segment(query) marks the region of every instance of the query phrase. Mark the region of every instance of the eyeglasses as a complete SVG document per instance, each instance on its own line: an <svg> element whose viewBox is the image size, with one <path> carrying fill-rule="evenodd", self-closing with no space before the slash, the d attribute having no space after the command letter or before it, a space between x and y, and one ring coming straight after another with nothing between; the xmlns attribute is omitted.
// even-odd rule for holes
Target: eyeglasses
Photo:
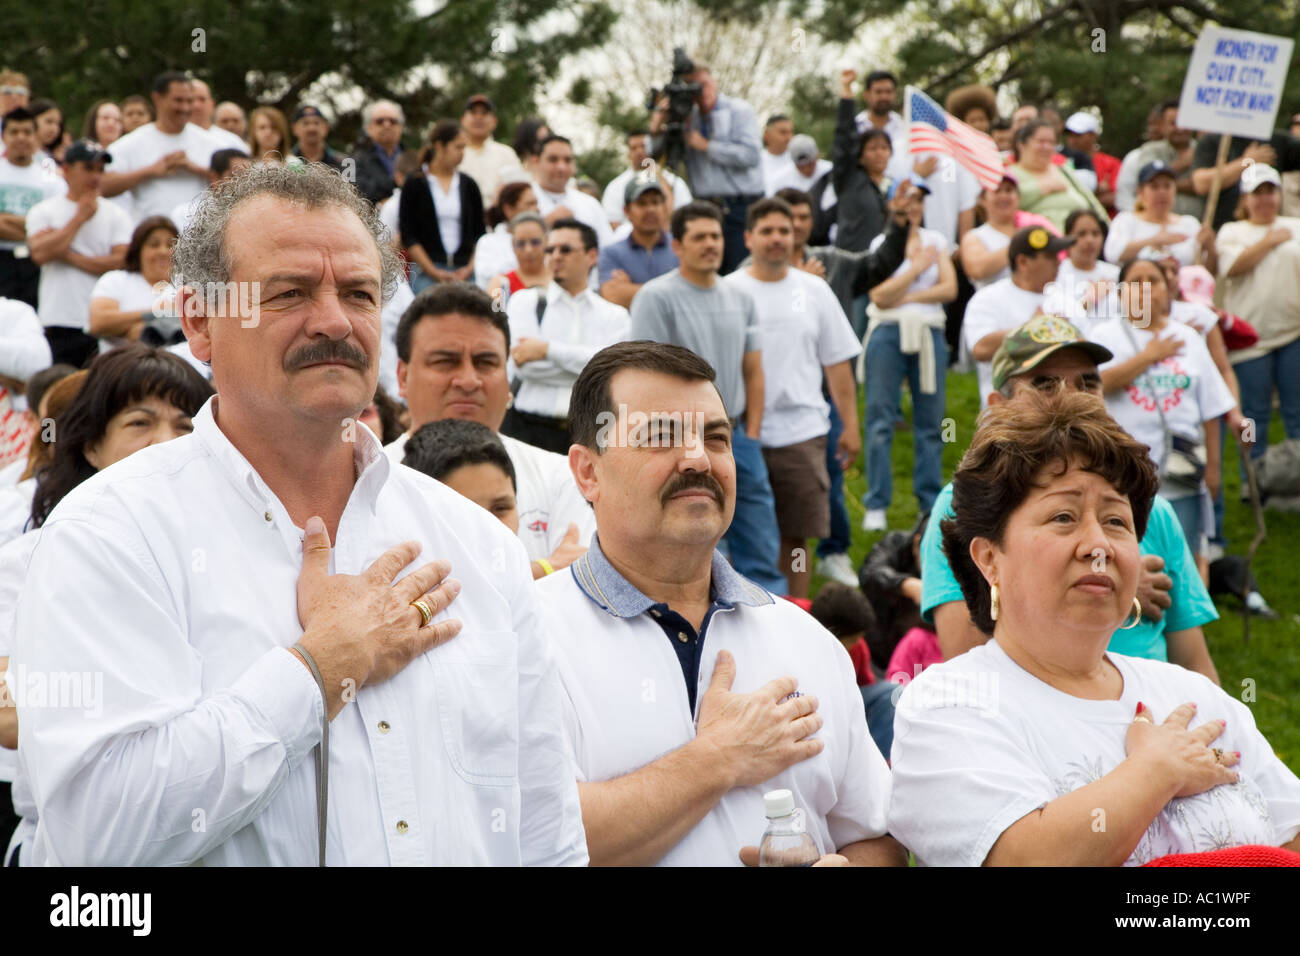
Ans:
<svg viewBox="0 0 1300 956"><path fill-rule="evenodd" d="M534 248L543 246L544 240L540 238L533 238L531 239L514 239L513 244L515 249ZM548 249L544 251L548 253L552 250ZM565 250L569 248L566 245Z"/></svg>
<svg viewBox="0 0 1300 956"><path fill-rule="evenodd" d="M371 123L383 125L402 125L402 122L398 119L386 117L376 117L371 120Z"/></svg>
<svg viewBox="0 0 1300 956"><path fill-rule="evenodd" d="M29 95L29 89L22 86L2 86L0 89L0 95Z"/></svg>
<svg viewBox="0 0 1300 956"><path fill-rule="evenodd" d="M547 246L544 250L545 255L552 255L557 253L563 255L567 255L578 250L576 248L567 244L558 244L560 245Z"/></svg>

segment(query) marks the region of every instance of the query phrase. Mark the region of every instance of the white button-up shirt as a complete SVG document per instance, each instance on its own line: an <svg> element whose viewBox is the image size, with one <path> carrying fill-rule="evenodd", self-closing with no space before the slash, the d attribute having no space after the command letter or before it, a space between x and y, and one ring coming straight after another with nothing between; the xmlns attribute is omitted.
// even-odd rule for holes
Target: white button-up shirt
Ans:
<svg viewBox="0 0 1300 956"><path fill-rule="evenodd" d="M531 561L547 558L562 544L569 524L576 524L579 534L579 543L589 541L596 528L594 511L583 496L574 479L566 457L498 433L498 437L505 449L515 471L517 512L519 519L518 537ZM402 463L409 434L404 434L384 448L384 453L396 464Z"/></svg>
<svg viewBox="0 0 1300 956"><path fill-rule="evenodd" d="M699 706L712 679L717 653L726 648L736 660L735 693L751 693L774 678L789 675L798 679L798 693L816 695L824 725L817 735L826 742L823 751L754 786L732 788L661 861L661 865L709 866L740 865L739 848L759 843L765 825L764 792L788 787L805 815L808 831L824 855L854 842L885 835L891 773L868 732L864 707L849 655L834 637L796 605L777 599L735 572L717 552L712 565L711 600L717 609L708 620L701 649L694 713L690 705L682 667L671 640L656 619L670 609L653 602L617 573L594 540L591 549L568 569L542 579L537 586L564 627L556 640L565 701L567 740L580 781L605 781L626 775L687 744L695 737Z"/></svg>
<svg viewBox="0 0 1300 956"><path fill-rule="evenodd" d="M608 301L589 289L584 289L576 296L571 295L552 280L545 289L547 303L540 327L537 319L538 289L524 289L512 295L507 305L507 315L512 343L525 337L544 339L549 343L547 357L517 366L511 358L508 367L510 378L518 376L522 383L515 399L515 407L521 411L552 418L567 418L572 387L588 361L602 348L629 339L631 331L631 319L628 310Z"/></svg>
<svg viewBox="0 0 1300 956"><path fill-rule="evenodd" d="M319 742L323 700L310 672L287 650L301 635L296 598L302 535L285 508L215 423L213 398L196 416L194 434L143 450L88 479L65 498L43 528L17 611L14 662L26 678L70 672L102 675L102 713L19 701L20 759L39 813L31 863L87 865L124 864L315 865L317 852L315 748ZM332 572L359 574L389 547L414 538L424 549L408 571L436 557L447 558L464 589L450 610L465 626L456 638L422 655L388 681L362 687L331 724L327 863L331 865L440 864L585 864L586 851L576 788L562 739L560 689L523 549L497 520L436 481L388 462L370 431L355 428L358 479L342 515L332 554Z"/></svg>

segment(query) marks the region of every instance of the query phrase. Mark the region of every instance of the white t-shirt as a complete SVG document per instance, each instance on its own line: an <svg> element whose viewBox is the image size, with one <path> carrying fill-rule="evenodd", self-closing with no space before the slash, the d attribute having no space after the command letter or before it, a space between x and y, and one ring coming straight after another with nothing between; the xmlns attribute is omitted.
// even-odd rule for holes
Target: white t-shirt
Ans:
<svg viewBox="0 0 1300 956"><path fill-rule="evenodd" d="M17 166L0 157L0 213L26 217L31 210L46 199L65 194L67 190L66 181L56 172L52 172L37 157L28 166ZM25 243L17 240L0 239L0 249L12 250Z"/></svg>
<svg viewBox="0 0 1300 956"><path fill-rule="evenodd" d="M107 168L110 173L128 173L150 166L164 156L177 151L184 151L191 162L205 169L209 167L212 153L224 146L195 124L187 124L179 134L162 133L154 123L148 123L116 141L108 148L113 160ZM177 171L167 176L143 180L131 191L134 198L133 211L137 223L150 216L158 215L167 216L180 204L187 203L209 186L207 180L185 171Z"/></svg>
<svg viewBox="0 0 1300 956"><path fill-rule="evenodd" d="M90 295L91 300L102 298L116 301L118 310L143 312L147 310L162 311L170 307L174 296L174 291L170 284L164 283L162 289L156 289L145 280L142 273L123 270L114 270L104 274L95 282ZM128 341L125 337L102 337L100 343L101 354Z"/></svg>
<svg viewBox="0 0 1300 956"><path fill-rule="evenodd" d="M206 129L199 127L205 133L216 141L215 149L238 149L246 154L250 154L249 144L242 138L219 126L214 123Z"/></svg>
<svg viewBox="0 0 1300 956"><path fill-rule="evenodd" d="M749 295L756 305L763 341L775 346L761 349L765 386L765 397L760 439L763 447L782 448L830 433L829 408L822 392L823 367L856 358L862 348L837 298L823 279L792 267L780 282L759 281L741 269L723 279Z"/></svg>
<svg viewBox="0 0 1300 956"><path fill-rule="evenodd" d="M1103 249L1103 254L1108 261L1118 263L1126 246L1137 240L1153 236L1162 231L1169 230L1187 236L1183 241L1168 247L1172 255L1176 257L1182 267L1195 264L1198 245L1196 237L1201 225L1197 219L1189 215L1177 216L1175 223L1162 225L1145 221L1132 212L1119 212L1111 223Z"/></svg>
<svg viewBox="0 0 1300 956"><path fill-rule="evenodd" d="M1111 773L1126 757L1125 739L1139 700L1151 709L1154 720L1161 723L1174 708L1190 700L1199 706L1192 727L1223 718L1227 725L1213 746L1241 753L1239 782L1169 802L1153 821L1124 865L1141 865L1161 856L1252 844L1278 846L1291 840L1300 828L1300 780L1280 761L1256 727L1251 710L1197 673L1166 662L1106 654L1124 677L1119 700L1085 700L1057 690L1017 666L993 640L953 659L926 669L902 693L895 715L889 833L914 852L920 864L934 866L980 866L1003 831L1028 814Z"/></svg>
<svg viewBox="0 0 1300 956"><path fill-rule="evenodd" d="M989 223L985 223L972 230L972 234L978 239L987 252L996 252L1009 246L1011 237ZM1010 266L1004 266L998 273L982 279L970 278L973 287L977 290L1010 276Z"/></svg>
<svg viewBox="0 0 1300 956"><path fill-rule="evenodd" d="M1001 331L1009 331L1025 323L1044 305L1044 295L1019 288L1009 276L977 291L968 303L963 320L962 334L967 350L973 352L974 347L984 336ZM987 396L992 390L991 361L976 361L977 379L982 409L987 407Z"/></svg>
<svg viewBox="0 0 1300 956"><path fill-rule="evenodd" d="M958 230L960 213L974 208L981 189L978 179L949 156L933 153L918 153L905 155L906 168L902 173L903 178L917 179L911 171L915 161L937 155L938 161L934 170L924 181L931 191L925 198L924 225L928 228L940 232L953 247L958 241ZM895 150L895 159L900 158Z"/></svg>
<svg viewBox="0 0 1300 956"><path fill-rule="evenodd" d="M513 149L488 137L480 147L466 146L459 171L473 178L479 187L485 208L495 204L497 194L506 174L520 169L519 160Z"/></svg>
<svg viewBox="0 0 1300 956"><path fill-rule="evenodd" d="M596 529L594 511L583 497L572 475L566 457L522 442L505 435L498 434L516 472L516 497L519 520L518 536L531 561L546 558L562 543L570 523L577 524L580 544L588 543ZM384 453L395 463L401 463L409 435L405 434L384 448Z"/></svg>
<svg viewBox="0 0 1300 956"><path fill-rule="evenodd" d="M44 327L57 326L85 329L88 324L88 313L91 293L99 277L76 267L63 260L52 260L41 267L38 298L40 319ZM81 226L69 247L71 251L88 256L108 256L115 246L127 246L130 242L133 230L130 218L119 208L101 198L97 201L95 214ZM77 203L61 195L40 202L27 215L26 226L29 237L47 229L61 229L72 219L77 209Z"/></svg>
<svg viewBox="0 0 1300 956"><path fill-rule="evenodd" d="M1050 314L1066 316L1085 336L1094 324L1119 314L1118 298L1113 287L1099 302L1094 300L1094 284L1100 281L1117 282L1120 267L1099 258L1091 270L1085 271L1078 269L1068 257L1060 261L1056 280L1044 290L1045 310Z"/></svg>
<svg viewBox="0 0 1300 956"><path fill-rule="evenodd" d="M932 247L936 249L940 257L949 254L950 244L943 234L927 228L917 230L922 247ZM908 288L907 292L921 291L933 287L940 281L940 268L937 262L920 273ZM935 314L943 312L943 305L938 303L918 303L907 305L908 309ZM875 252L884 243L884 233L879 233L871 242L868 251ZM897 276L908 270L909 264L905 259L892 275Z"/></svg>
<svg viewBox="0 0 1300 956"><path fill-rule="evenodd" d="M800 172L797 166L792 163L784 170L778 173L771 183L771 195L784 188L792 188L805 192L810 192L817 181L832 170L832 165L831 161L819 158L816 162L813 174L807 177Z"/></svg>
<svg viewBox="0 0 1300 956"><path fill-rule="evenodd" d="M771 154L766 148L761 148L760 157L766 196L772 196L778 187L775 182L789 169L794 169L794 164L788 149L780 155Z"/></svg>
<svg viewBox="0 0 1300 956"><path fill-rule="evenodd" d="M1204 441L1203 423L1225 415L1236 403L1212 360L1202 337L1196 330L1178 321L1169 321L1161 333L1161 338L1176 337L1183 342L1183 352L1165 359L1141 373L1129 386L1106 397L1107 408L1115 419L1131 436L1147 445L1155 462L1160 465L1164 450L1165 429L1199 444ZM1097 324L1090 332L1090 339L1108 348L1114 355L1113 360L1100 366L1102 370L1132 358L1152 340L1151 330L1135 328L1122 317ZM1163 411L1164 425L1157 410L1157 402Z"/></svg>
<svg viewBox="0 0 1300 956"><path fill-rule="evenodd" d="M1207 306L1196 303L1180 300L1170 301L1170 315L1174 320L1184 323L1199 332L1205 339L1218 322L1218 315Z"/></svg>
<svg viewBox="0 0 1300 956"><path fill-rule="evenodd" d="M509 232L506 224L500 223L493 230L482 235L476 245L474 261L476 283L485 290L495 276L517 269L518 263L513 247L513 237Z"/></svg>

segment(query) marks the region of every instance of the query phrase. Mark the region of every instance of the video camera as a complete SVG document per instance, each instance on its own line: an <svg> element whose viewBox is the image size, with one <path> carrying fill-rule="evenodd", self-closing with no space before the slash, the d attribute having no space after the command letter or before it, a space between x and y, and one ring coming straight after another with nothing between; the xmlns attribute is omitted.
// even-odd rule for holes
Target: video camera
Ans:
<svg viewBox="0 0 1300 956"><path fill-rule="evenodd" d="M673 50L673 70L671 80L663 89L651 89L646 108L653 110L661 97L668 97L667 122L663 132L662 163L665 167L683 172L686 143L685 136L688 120L702 87L700 83L688 83L684 78L695 70L695 66L683 48L678 47Z"/></svg>

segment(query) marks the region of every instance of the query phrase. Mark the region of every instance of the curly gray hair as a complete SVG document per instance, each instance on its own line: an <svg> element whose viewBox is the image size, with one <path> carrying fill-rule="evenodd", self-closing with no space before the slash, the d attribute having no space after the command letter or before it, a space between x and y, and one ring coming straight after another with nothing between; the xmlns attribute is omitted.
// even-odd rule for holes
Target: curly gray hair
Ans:
<svg viewBox="0 0 1300 956"><path fill-rule="evenodd" d="M381 263L383 297L386 302L395 290L398 280L400 264L390 242L387 229L380 221L373 205L334 169L322 163L297 163L290 165L259 163L214 187L200 202L185 229L176 242L173 254L172 281L178 288L183 284L199 291L221 286L230 281L231 259L226 241L228 222L239 205L257 196L267 195L312 209L337 205L354 213L374 239Z"/></svg>

